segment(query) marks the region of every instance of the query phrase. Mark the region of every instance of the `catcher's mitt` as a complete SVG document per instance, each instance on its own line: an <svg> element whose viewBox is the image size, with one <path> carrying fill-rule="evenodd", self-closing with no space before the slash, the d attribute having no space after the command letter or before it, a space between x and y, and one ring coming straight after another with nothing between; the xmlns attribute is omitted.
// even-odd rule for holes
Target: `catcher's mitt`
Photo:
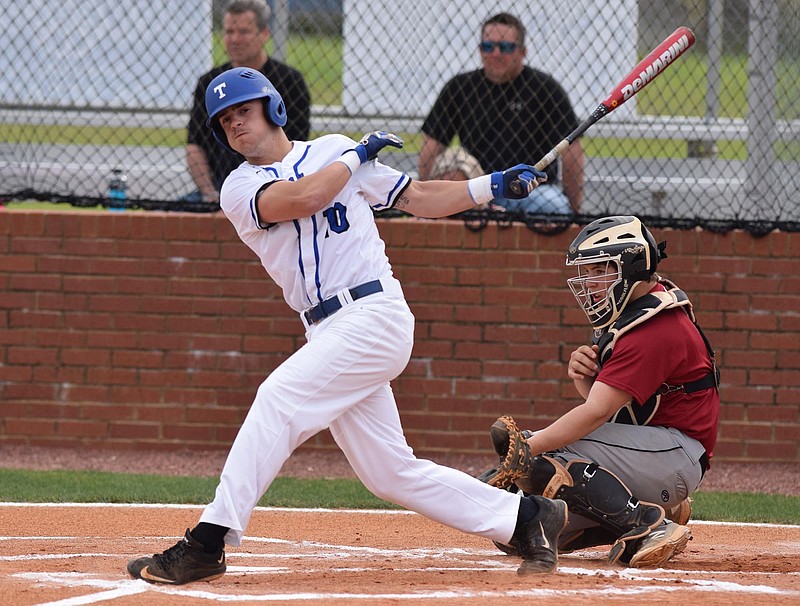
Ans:
<svg viewBox="0 0 800 606"><path fill-rule="evenodd" d="M482 474L480 479L493 486L503 489L507 489L515 483L518 479L529 476L531 469L531 453L527 440L531 432L521 432L512 417L505 415L497 419L491 427L490 433L494 448L500 458L498 467Z"/></svg>

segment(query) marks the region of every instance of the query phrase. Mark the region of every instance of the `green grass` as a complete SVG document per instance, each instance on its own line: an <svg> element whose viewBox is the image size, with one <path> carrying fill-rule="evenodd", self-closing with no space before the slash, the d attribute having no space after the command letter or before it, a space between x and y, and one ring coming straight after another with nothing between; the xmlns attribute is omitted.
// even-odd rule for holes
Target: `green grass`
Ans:
<svg viewBox="0 0 800 606"><path fill-rule="evenodd" d="M0 501L13 502L65 502L205 504L212 501L218 478L181 476L165 476L85 471L36 471L1 469L0 474ZM263 506L346 508L392 508L396 507L370 494L358 480L350 480L277 478L259 504Z"/></svg>
<svg viewBox="0 0 800 606"><path fill-rule="evenodd" d="M9 143L46 144L104 145L129 146L152 146L181 147L186 144L186 132L184 128L176 129L111 127L93 126L24 125L16 124L0 124L0 141Z"/></svg>
<svg viewBox="0 0 800 606"><path fill-rule="evenodd" d="M748 493L730 493L708 492L700 491L694 494L693 519L721 521L767 523L780 523L800 525L800 497L794 497L779 495L767 495Z"/></svg>
<svg viewBox="0 0 800 606"><path fill-rule="evenodd" d="M201 477L140 475L85 471L37 471L0 469L0 501L13 502L73 502L206 504L212 499L217 482L216 478ZM318 508L388 509L397 507L374 496L357 480L349 480L277 478L258 505L264 506ZM719 521L800 524L800 497L756 494L704 492L700 491L694 494L693 519Z"/></svg>

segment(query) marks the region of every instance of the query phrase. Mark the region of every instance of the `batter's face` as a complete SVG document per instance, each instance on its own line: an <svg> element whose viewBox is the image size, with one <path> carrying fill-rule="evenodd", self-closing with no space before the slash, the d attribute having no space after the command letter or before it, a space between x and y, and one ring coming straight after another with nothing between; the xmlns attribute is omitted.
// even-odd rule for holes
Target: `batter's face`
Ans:
<svg viewBox="0 0 800 606"><path fill-rule="evenodd" d="M526 48L520 44L518 32L513 26L499 24L489 24L483 28L481 42L487 42L494 43L494 49L488 52L479 49L486 78L493 83L502 84L509 82L518 76L522 71L526 54ZM512 43L516 46L511 53L502 53L497 43Z"/></svg>
<svg viewBox="0 0 800 606"><path fill-rule="evenodd" d="M220 113L219 122L227 138L228 143L231 147L249 160L253 158L263 158L268 148L271 131L269 124L264 116L262 100L256 99L226 108Z"/></svg>
<svg viewBox="0 0 800 606"><path fill-rule="evenodd" d="M252 10L240 14L226 13L223 19L223 42L231 61L235 67L247 66L259 69L266 59L266 54L263 48L269 37L270 33L268 27L259 31L256 21L256 15Z"/></svg>

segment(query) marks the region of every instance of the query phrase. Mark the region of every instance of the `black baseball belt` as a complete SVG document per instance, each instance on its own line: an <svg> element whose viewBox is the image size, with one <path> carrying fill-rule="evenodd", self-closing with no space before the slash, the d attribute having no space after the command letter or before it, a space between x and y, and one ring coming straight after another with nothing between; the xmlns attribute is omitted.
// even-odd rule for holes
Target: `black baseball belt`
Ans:
<svg viewBox="0 0 800 606"><path fill-rule="evenodd" d="M321 302L304 312L304 317L309 325L313 325L330 316L340 310L343 306L341 301L338 296L333 296ZM380 280L373 280L349 289L349 293L353 301L360 299L366 296L384 291Z"/></svg>

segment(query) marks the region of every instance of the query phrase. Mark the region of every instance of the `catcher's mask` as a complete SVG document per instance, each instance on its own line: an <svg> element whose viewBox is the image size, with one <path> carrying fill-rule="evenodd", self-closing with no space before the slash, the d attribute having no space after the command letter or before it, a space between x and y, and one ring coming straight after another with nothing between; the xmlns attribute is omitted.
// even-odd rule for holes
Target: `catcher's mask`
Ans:
<svg viewBox="0 0 800 606"><path fill-rule="evenodd" d="M597 220L584 227L569 247L566 264L577 268L577 276L566 281L595 330L600 330L610 325L619 317L629 300L634 289L638 284L649 280L661 259L666 258L666 241L657 245L653 236L636 216L613 216Z"/></svg>
<svg viewBox="0 0 800 606"><path fill-rule="evenodd" d="M229 150L235 153L228 143L227 138L218 120L219 114L226 108L255 99L263 99L264 114L269 121L280 127L286 126L287 118L286 108L281 96L272 84L261 72L248 68L233 68L220 74L211 81L206 90L205 103L208 116L206 126L211 128L216 139Z"/></svg>

